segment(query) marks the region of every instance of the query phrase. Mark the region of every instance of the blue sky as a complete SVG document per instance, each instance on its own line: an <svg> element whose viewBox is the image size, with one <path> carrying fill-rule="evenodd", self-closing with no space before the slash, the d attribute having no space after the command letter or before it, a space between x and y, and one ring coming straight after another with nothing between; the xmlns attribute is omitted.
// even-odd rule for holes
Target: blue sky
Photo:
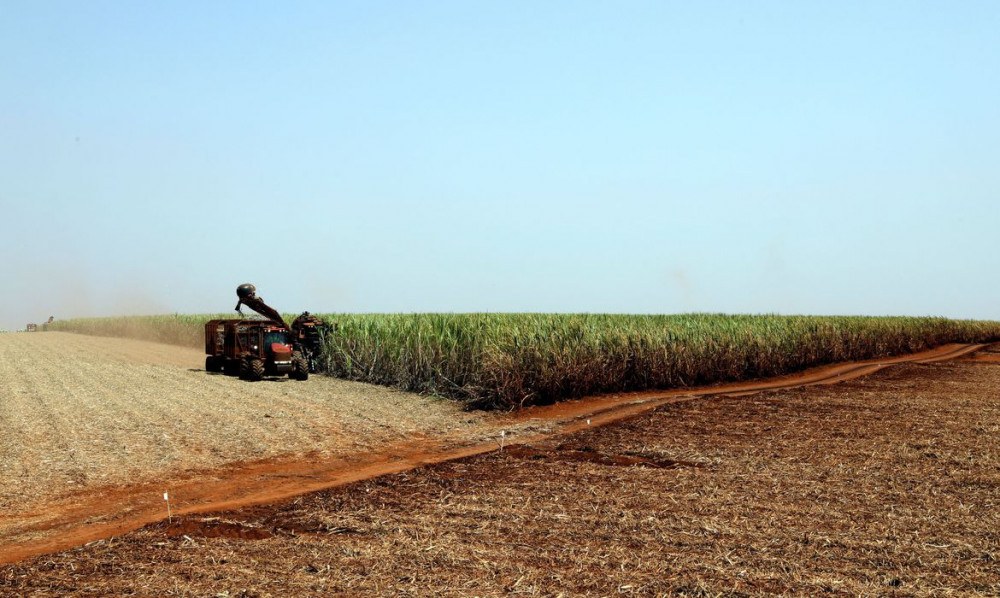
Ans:
<svg viewBox="0 0 1000 598"><path fill-rule="evenodd" d="M469 311L714 312L937 315L1000 320L1000 252L996 251L1000 204L1000 4L993 2L298 2L292 3L0 2L0 211L7 238L0 252L5 291L0 298L0 329L46 318L127 313L216 312L233 308L235 285L251 280L264 298L283 311Z"/></svg>

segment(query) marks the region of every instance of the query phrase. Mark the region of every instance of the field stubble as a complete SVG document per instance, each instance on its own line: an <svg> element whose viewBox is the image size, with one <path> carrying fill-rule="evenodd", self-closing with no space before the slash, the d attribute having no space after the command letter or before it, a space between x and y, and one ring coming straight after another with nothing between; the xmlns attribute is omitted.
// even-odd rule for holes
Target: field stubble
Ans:
<svg viewBox="0 0 1000 598"><path fill-rule="evenodd" d="M122 537L0 569L0 588L13 593L115 594L287 596L308 595L755 595L775 593L854 595L998 595L1000 551L1000 405L996 393L1000 371L992 361L968 361L944 364L899 366L853 382L734 398L707 397L661 407L655 413L601 428L300 497L287 502L160 523Z"/></svg>
<svg viewBox="0 0 1000 598"><path fill-rule="evenodd" d="M314 453L325 457L363 453L423 435L477 438L486 415L462 412L456 403L354 382L319 376L303 383L286 379L250 384L225 376L205 373L201 351L127 339L108 339L54 332L0 336L0 496L0 537L31 508L53 500L73 500L73 494L102 487L169 479L197 470L208 470L228 464L291 454Z"/></svg>

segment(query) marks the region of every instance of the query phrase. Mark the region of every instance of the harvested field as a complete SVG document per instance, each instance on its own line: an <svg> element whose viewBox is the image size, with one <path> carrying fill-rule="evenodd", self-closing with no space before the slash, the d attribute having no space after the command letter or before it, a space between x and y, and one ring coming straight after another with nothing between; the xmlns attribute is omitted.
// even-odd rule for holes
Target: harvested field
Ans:
<svg viewBox="0 0 1000 598"><path fill-rule="evenodd" d="M477 439L487 416L464 412L454 403L379 387L318 376L305 382L277 379L254 384L203 371L204 356L201 351L133 340L101 338L55 332L0 336L0 537L8 541L30 524L43 522L52 516L45 505L77 503L83 497L115 492L116 488L150 483L161 492L181 480L237 462L256 461L309 454L321 459L362 454L426 436Z"/></svg>
<svg viewBox="0 0 1000 598"><path fill-rule="evenodd" d="M564 436L299 497L277 505L190 516L80 548L0 568L0 591L21 595L219 595L270 596L380 593L398 595L604 595L619 594L746 595L778 593L997 595L1000 591L1000 462L1000 367L980 357L939 364L904 364L843 384L776 391L743 397L704 397L665 405L641 417Z"/></svg>

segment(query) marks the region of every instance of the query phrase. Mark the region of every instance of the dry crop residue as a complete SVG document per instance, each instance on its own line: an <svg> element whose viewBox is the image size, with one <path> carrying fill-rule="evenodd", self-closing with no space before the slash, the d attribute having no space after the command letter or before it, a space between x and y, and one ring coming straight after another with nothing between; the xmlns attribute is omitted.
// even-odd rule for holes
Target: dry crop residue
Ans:
<svg viewBox="0 0 1000 598"><path fill-rule="evenodd" d="M104 339L80 339L63 335L44 340L25 337L26 345L52 343L77 367L108 366L107 378L114 382L124 364L166 367L159 378L181 377L186 391L208 384L228 402L228 412L245 414L240 405L249 405L249 413L269 423L276 404L296 399L300 408L316 407L351 424L352 435L335 433L323 426L328 433L306 451L288 452L297 445L294 434L270 436L257 450L266 456L249 460L245 453L225 454L240 461L199 467L190 456L216 455L226 440L195 424L186 426L184 440L196 439L177 460L141 468L125 483L108 480L120 479L133 456L86 446L85 438L61 440L71 456L82 445L84 456L96 454L101 477L96 483L85 475L45 487L33 503L17 503L0 520L0 535L5 545L0 554L0 563L17 561L125 533L164 517L161 490L170 490L175 514L182 516L276 502L289 497L385 475L495 451L504 441L525 444L642 414L663 405L692 400L704 395L735 396L766 390L833 383L868 374L905 361L923 363L956 358L983 347L979 345L947 345L922 353L885 360L831 365L776 379L671 391L603 396L532 409L504 417L460 413L455 406L359 384L352 385L328 379L311 388L284 380L252 385L182 367L202 355L145 343ZM107 427L92 423L123 410L119 400L91 404L78 421L100 434ZM65 463L48 460L43 468L22 470L20 488L40 487L55 473L66 470ZM113 439L145 426L155 432L168 424L159 419L143 420L143 411L126 418L117 417ZM235 417L230 431L251 441L265 433L255 421L248 426ZM57 391L71 406L103 392L83 386L84 392ZM46 409L38 419L39 424L58 424L74 416ZM122 394L136 394L136 386L119 382ZM594 457L583 451L572 458L593 461ZM310 430L309 418L292 428ZM31 457L21 446L22 464ZM160 391L181 385L173 381ZM197 377L184 377L177 369Z"/></svg>
<svg viewBox="0 0 1000 598"><path fill-rule="evenodd" d="M487 415L464 413L453 403L368 385L315 376L305 383L283 379L252 383L203 371L204 356L200 351L139 341L48 332L0 335L0 542L6 543L41 528L59 512L81 500L81 496L106 496L110 514L116 506L109 502L118 487L150 484L149 492L158 496L174 482L210 472L229 463L266 460L292 454L329 458L376 451L410 439L427 436L475 439Z"/></svg>
<svg viewBox="0 0 1000 598"><path fill-rule="evenodd" d="M970 360L944 364L901 366L841 385L779 390L747 397L706 397L662 406L646 416L506 450L383 477L279 503L158 523L122 537L0 568L0 590L15 594L57 592L70 595L139 593L249 596L380 595L704 595L819 594L858 595L998 595L1000 553L1000 398L1000 367Z"/></svg>

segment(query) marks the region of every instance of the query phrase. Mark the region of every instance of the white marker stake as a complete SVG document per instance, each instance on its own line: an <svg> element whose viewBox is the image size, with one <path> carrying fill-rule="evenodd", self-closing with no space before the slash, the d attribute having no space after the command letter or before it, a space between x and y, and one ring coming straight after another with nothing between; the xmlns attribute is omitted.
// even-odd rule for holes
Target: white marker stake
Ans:
<svg viewBox="0 0 1000 598"><path fill-rule="evenodd" d="M166 490L163 494L163 499L166 501L168 513L168 522L172 524L172 518L169 500L169 496Z"/></svg>
<svg viewBox="0 0 1000 598"><path fill-rule="evenodd" d="M504 447L505 439L506 432L505 431L501 431L501 442L500 449L501 453Z"/></svg>

